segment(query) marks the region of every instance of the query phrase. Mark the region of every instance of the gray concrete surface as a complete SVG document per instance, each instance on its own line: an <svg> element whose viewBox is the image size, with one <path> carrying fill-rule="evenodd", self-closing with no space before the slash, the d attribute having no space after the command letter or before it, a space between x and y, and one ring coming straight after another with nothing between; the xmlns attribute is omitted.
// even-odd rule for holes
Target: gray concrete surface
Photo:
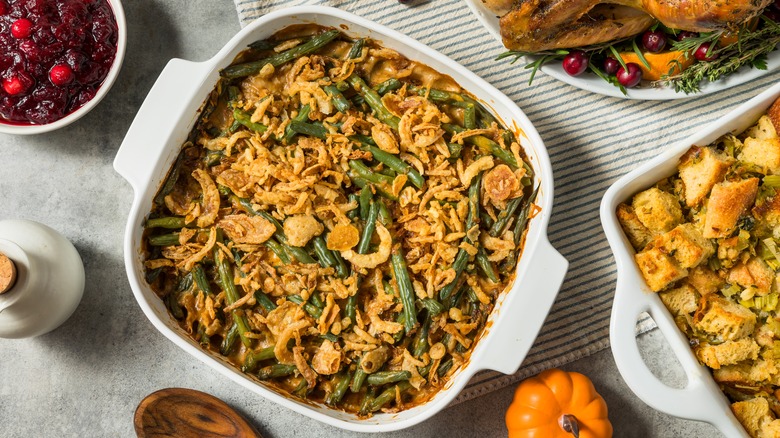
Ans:
<svg viewBox="0 0 780 438"><path fill-rule="evenodd" d="M143 315L132 295L124 271L121 246L124 225L132 198L131 188L113 171L112 161L122 139L144 97L169 58L176 57L197 61L210 58L239 28L233 4L230 0L129 0L125 4L130 29L127 55L121 75L106 99L93 112L75 124L58 132L31 137L0 136L0 219L23 218L39 221L58 229L74 243L85 262L87 283L83 301L72 318L54 332L31 340L0 340L0 437L118 437L133 436L132 415L139 401L152 391L167 387L188 387L211 393L242 411L266 437L349 437L358 435L338 430L283 408L250 393L189 356L158 333ZM678 419L653 411L634 396L618 374L611 353L607 350L565 366L590 376L607 401L617 437L719 437L718 431L708 425ZM447 409L420 425L392 435L403 437L498 437L506 435L503 415L512 397L513 388L507 388ZM658 332L642 336L640 342L650 365L670 383L678 385L683 378Z"/></svg>

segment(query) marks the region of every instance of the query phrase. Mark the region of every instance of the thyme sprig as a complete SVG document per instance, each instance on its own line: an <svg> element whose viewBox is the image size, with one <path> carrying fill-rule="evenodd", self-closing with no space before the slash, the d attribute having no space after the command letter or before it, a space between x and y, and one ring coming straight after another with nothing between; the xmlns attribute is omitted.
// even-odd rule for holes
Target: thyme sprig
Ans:
<svg viewBox="0 0 780 438"><path fill-rule="evenodd" d="M724 47L717 48L715 43L721 36L720 32L703 34L698 37L687 38L675 44L674 48L679 50L694 51L706 42L711 42L709 56L718 56L715 60L696 62L678 74L664 76L660 82L678 92L689 94L699 92L703 81L714 82L746 66L762 70L767 68L766 62L767 54L775 50L780 41L780 25L765 18L765 25L760 29L753 31L744 28L739 32L737 41Z"/></svg>

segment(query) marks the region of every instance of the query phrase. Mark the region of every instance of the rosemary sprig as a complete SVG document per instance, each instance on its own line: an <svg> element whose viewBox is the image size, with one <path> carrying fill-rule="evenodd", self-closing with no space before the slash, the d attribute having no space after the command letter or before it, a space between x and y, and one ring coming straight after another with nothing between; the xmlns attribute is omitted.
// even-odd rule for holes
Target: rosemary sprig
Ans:
<svg viewBox="0 0 780 438"><path fill-rule="evenodd" d="M494 60L500 60L514 56L514 59L509 64L513 64L523 57L531 56L533 58L526 58L528 59L537 58L525 65L524 69L532 69L528 84L530 86L537 72L542 66L551 61L562 58L570 52L567 50L559 49L561 50L538 52L508 51L497 56Z"/></svg>
<svg viewBox="0 0 780 438"><path fill-rule="evenodd" d="M721 34L717 32L686 39L678 43L687 43L682 50L686 47L690 50L694 50L705 42L711 42L711 55L718 58L711 61L702 61L695 63L676 75L667 75L660 81L667 86L674 88L678 92L683 92L687 94L695 93L700 91L701 83L705 80L713 82L736 71L742 67L747 66L762 70L766 69L766 55L773 51L780 42L780 25L765 19L766 25L760 29L755 31L744 30L740 32L738 41L725 47L714 49L715 43Z"/></svg>

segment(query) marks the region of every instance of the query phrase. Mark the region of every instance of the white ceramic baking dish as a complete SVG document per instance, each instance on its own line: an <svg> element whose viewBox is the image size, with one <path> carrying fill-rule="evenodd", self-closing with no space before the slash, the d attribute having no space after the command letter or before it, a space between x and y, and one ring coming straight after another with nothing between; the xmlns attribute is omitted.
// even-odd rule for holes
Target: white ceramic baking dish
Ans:
<svg viewBox="0 0 780 438"><path fill-rule="evenodd" d="M324 7L295 7L281 10L264 16L242 30L212 59L199 64L175 59L166 66L141 107L115 158L114 167L134 188L134 198L124 236L124 254L127 273L134 295L146 315L158 330L184 350L246 388L289 408L334 426L361 432L391 431L411 426L435 414L449 403L477 371L487 369L508 373L515 372L528 352L552 305L569 264L549 243L546 232L553 203L553 181L549 158L541 139L527 118L512 101L481 79L447 57L393 30L337 9ZM152 199L161 184L198 116L199 108L218 81L220 69L228 65L250 43L267 37L289 25L312 22L341 29L352 36L371 37L412 59L419 60L439 71L448 73L462 86L495 111L496 115L515 129L536 173L536 184L541 184L537 202L542 209L531 221L526 245L518 266L518 276L510 291L499 298L484 335L473 351L470 363L456 374L440 392L427 403L397 414L382 414L366 419L318 405L301 403L242 373L217 356L203 350L183 332L169 315L164 305L145 282L140 251L143 222L152 205Z"/></svg>
<svg viewBox="0 0 780 438"><path fill-rule="evenodd" d="M674 416L707 422L715 426L728 437L749 437L732 412L730 404L715 382L707 368L699 364L690 347L687 338L676 326L672 316L658 297L646 284L633 258L635 252L618 223L615 211L619 203L629 200L636 193L675 173L679 158L693 145L707 146L726 133L739 133L754 124L758 119L780 95L780 83L772 87L706 127L699 132L671 147L657 157L621 178L608 189L602 201L600 213L603 227L614 254L618 273L617 284L610 324L610 338L614 357L619 371L628 385L636 395L653 408ZM648 312L666 338L687 376L688 382L684 388L672 388L662 383L648 368L641 357L635 334L636 319L643 312Z"/></svg>

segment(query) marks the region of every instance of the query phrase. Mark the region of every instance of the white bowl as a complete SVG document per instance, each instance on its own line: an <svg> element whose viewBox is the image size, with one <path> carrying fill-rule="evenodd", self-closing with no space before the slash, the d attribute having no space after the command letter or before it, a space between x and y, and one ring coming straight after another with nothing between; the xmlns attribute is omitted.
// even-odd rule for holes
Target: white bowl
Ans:
<svg viewBox="0 0 780 438"><path fill-rule="evenodd" d="M117 48L114 60L110 69L106 77L93 98L77 110L54 122L46 124L22 125L16 125L0 122L0 133L8 134L27 135L46 133L66 126L74 122L82 117L90 111L103 99L110 89L118 75L122 65L126 49L127 35L127 26L121 0L107 0L110 5L115 17L117 26Z"/></svg>
<svg viewBox="0 0 780 438"><path fill-rule="evenodd" d="M617 220L616 211L618 204L627 201L635 194L676 172L679 159L692 145L708 145L727 133L738 133L753 125L758 119L780 95L780 84L776 84L690 137L674 145L658 156L621 178L608 189L602 201L600 211L602 224L616 261L618 277L610 324L610 338L614 357L619 371L628 385L637 396L653 408L671 415L711 423L728 437L749 437L730 409L730 403L714 381L709 370L698 362L690 347L688 340L675 324L673 318L656 293L652 292L646 284L634 260L634 251ZM653 375L641 358L635 335L637 316L646 311L654 320L666 338L687 376L689 382L683 389L670 388Z"/></svg>
<svg viewBox="0 0 780 438"><path fill-rule="evenodd" d="M543 65L540 70L546 74L558 80L586 91L613 97L641 100L672 100L689 98L712 93L726 89L755 80L780 68L780 50L775 50L767 55L767 68L762 70L754 68L743 68L728 76L714 82L703 81L699 93L686 94L682 92L677 92L672 88L662 86L658 87L630 88L623 94L620 89L593 74L585 74L574 77L564 71L560 62L550 63ZM499 18L487 8L482 0L464 0L474 14L491 35L503 44L499 24ZM518 71L523 68L522 63L534 61L539 58L531 56L517 63ZM499 62L509 62L509 60L504 60Z"/></svg>
<svg viewBox="0 0 780 438"><path fill-rule="evenodd" d="M133 186L135 195L125 232L124 253L127 274L137 301L155 327L178 346L244 387L282 405L318 420L341 428L363 432L391 431L411 426L422 421L447 406L478 370L490 369L505 373L514 373L526 355L545 319L564 277L568 264L549 243L546 232L553 201L553 178L548 155L540 137L527 118L512 101L477 76L443 55L393 30L335 8L310 6L287 8L265 15L242 30L211 60L196 63L175 59L169 62L142 105L115 158L114 167ZM510 291L500 296L487 324L487 329L473 351L469 364L457 372L442 390L426 403L396 414L379 414L367 419L320 405L302 403L241 372L217 355L204 350L181 330L162 302L144 281L141 245L144 219L161 184L198 116L198 110L219 79L219 71L228 65L249 43L268 37L287 26L302 23L315 23L340 29L351 35L376 39L384 45L449 75L492 109L498 117L515 129L536 173L535 184L542 185L536 202L542 209L530 222L526 245L518 266L518 276Z"/></svg>

